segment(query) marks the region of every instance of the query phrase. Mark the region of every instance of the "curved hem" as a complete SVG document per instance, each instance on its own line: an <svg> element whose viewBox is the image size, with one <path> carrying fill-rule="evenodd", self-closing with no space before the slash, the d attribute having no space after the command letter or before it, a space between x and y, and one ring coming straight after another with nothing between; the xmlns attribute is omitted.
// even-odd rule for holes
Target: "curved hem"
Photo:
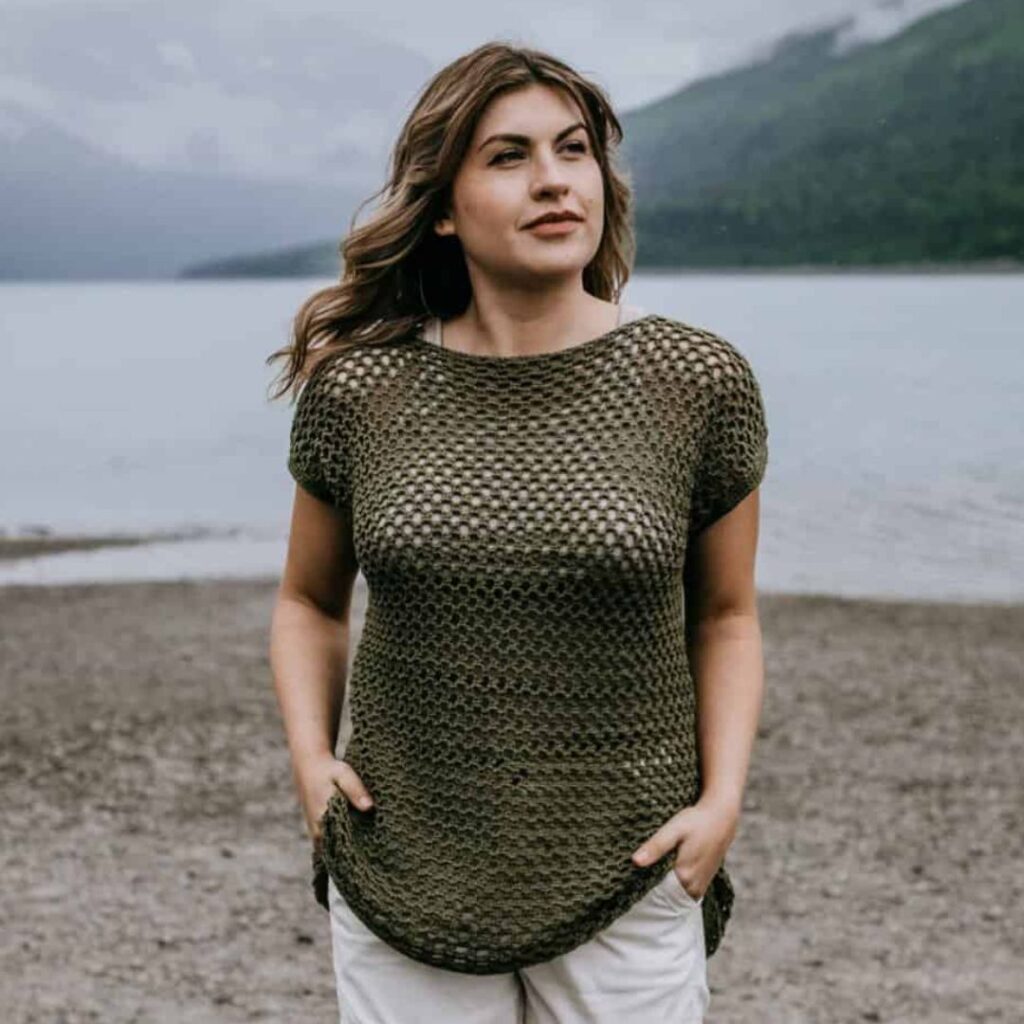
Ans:
<svg viewBox="0 0 1024 1024"><path fill-rule="evenodd" d="M317 901L329 911L328 880L332 880L353 913L367 929L388 945L416 961L457 973L479 975L507 973L556 958L589 941L629 910L665 879L668 871L675 868L670 854L655 864L624 905L616 906L613 913L600 915L590 920L569 943L549 947L541 954L509 954L506 959L492 961L486 965L461 962L457 964L446 956L432 953L430 949L405 939L401 934L368 918L367 905L356 891L347 891L344 883L334 874L320 851L313 850L314 876L313 885ZM706 959L710 959L719 946L732 910L733 890L723 862L707 889L700 904L696 906L703 914Z"/></svg>

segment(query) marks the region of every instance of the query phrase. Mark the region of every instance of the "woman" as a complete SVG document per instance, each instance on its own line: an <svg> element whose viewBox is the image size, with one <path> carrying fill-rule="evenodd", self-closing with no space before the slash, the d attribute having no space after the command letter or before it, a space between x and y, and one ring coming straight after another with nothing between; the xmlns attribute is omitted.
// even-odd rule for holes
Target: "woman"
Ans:
<svg viewBox="0 0 1024 1024"><path fill-rule="evenodd" d="M762 691L762 654L753 575L767 432L759 388L746 358L723 338L669 317L621 307L617 300L633 259L629 188L614 159L622 130L603 92L555 57L494 42L461 57L430 81L396 142L387 197L368 224L351 231L344 244L343 280L309 298L297 316L284 384L303 383L292 427L289 467L297 482L288 554L272 624L271 663L312 848L315 898L329 911L342 1022L689 1022L702 1020L709 1002L705 962L718 946L734 897L723 858L735 834ZM369 585L366 619L352 666L351 739L341 760L334 754L347 659L350 597L358 570Z"/></svg>

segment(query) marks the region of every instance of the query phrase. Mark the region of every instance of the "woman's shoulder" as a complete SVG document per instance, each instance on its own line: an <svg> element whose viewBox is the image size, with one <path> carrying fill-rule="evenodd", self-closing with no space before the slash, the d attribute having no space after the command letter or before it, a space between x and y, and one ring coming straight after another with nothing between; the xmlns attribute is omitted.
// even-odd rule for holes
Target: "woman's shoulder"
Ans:
<svg viewBox="0 0 1024 1024"><path fill-rule="evenodd" d="M666 314L655 313L654 318L657 326L675 342L678 348L685 356L687 366L697 371L706 372L714 379L724 376L754 375L749 358L739 343L716 331Z"/></svg>
<svg viewBox="0 0 1024 1024"><path fill-rule="evenodd" d="M737 343L712 329L651 308L637 317L650 325L650 336L669 343L672 350L684 355L686 365L696 368L706 365L722 365L746 362L746 356Z"/></svg>
<svg viewBox="0 0 1024 1024"><path fill-rule="evenodd" d="M349 341L321 357L309 376L306 387L319 390L336 399L354 399L387 387L388 382L397 374L402 361L399 357L407 340L404 335L400 338L370 341Z"/></svg>

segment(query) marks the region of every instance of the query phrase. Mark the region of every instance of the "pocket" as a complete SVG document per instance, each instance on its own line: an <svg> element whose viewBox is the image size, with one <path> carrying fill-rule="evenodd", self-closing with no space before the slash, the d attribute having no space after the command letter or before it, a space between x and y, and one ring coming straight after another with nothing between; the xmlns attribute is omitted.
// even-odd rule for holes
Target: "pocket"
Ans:
<svg viewBox="0 0 1024 1024"><path fill-rule="evenodd" d="M705 893L700 898L696 898L687 891L679 878L674 865L670 865L665 877L657 887L673 905L685 909L695 909L702 906Z"/></svg>

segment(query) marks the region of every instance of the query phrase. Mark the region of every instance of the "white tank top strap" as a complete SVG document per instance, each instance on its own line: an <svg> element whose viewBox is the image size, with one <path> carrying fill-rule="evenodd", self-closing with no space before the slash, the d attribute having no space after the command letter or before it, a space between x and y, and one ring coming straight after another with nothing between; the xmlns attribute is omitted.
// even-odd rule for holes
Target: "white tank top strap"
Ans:
<svg viewBox="0 0 1024 1024"><path fill-rule="evenodd" d="M441 320L437 317L430 317L426 322L420 335L425 340L432 344L441 346Z"/></svg>
<svg viewBox="0 0 1024 1024"><path fill-rule="evenodd" d="M646 311L641 307L637 305L621 303L619 307L619 313L618 326L631 321L640 318L646 315Z"/></svg>

